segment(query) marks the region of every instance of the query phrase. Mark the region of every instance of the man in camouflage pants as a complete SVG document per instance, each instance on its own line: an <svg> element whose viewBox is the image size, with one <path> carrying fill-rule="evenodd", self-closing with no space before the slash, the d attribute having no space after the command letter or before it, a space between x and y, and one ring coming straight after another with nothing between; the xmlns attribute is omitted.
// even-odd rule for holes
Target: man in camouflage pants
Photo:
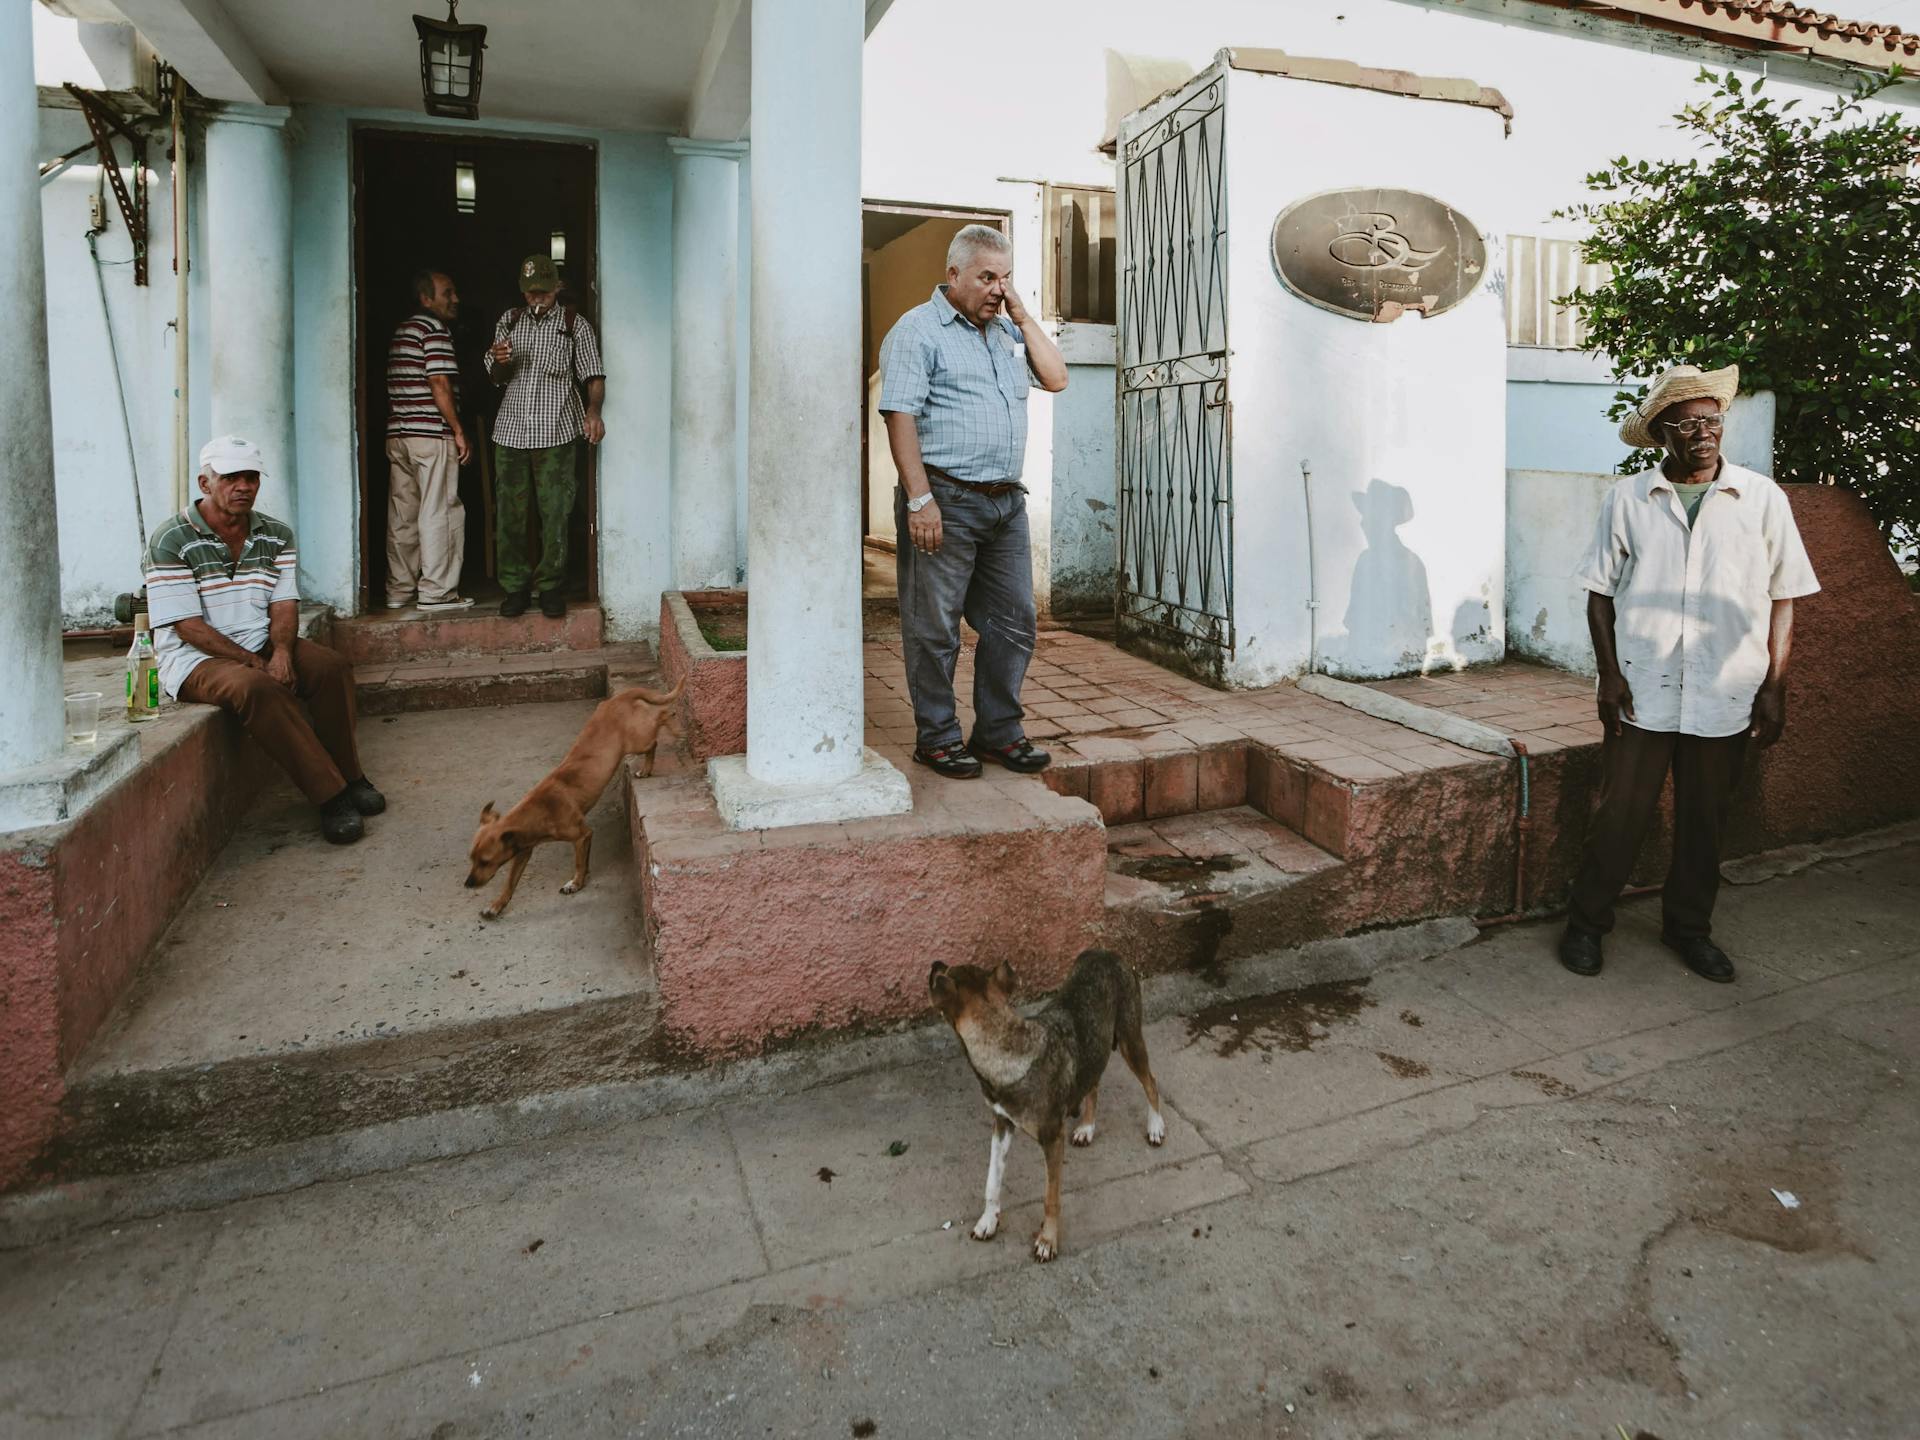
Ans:
<svg viewBox="0 0 1920 1440"><path fill-rule="evenodd" d="M568 524L573 504L580 439L596 445L603 437L604 370L594 329L570 304L556 303L560 284L557 268L549 256L533 254L521 263L518 282L525 304L503 313L484 361L490 379L505 388L493 430L497 522L496 545L498 576L507 593L499 613L510 618L526 611L530 591L538 593L542 614L557 619L564 615ZM542 547L536 564L529 564L526 541L530 504L538 507Z"/></svg>

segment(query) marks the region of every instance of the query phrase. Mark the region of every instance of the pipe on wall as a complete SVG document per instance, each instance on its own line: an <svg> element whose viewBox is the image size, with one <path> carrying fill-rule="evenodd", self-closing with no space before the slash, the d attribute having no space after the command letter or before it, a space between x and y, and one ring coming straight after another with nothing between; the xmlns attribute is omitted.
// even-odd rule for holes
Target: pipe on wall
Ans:
<svg viewBox="0 0 1920 1440"><path fill-rule="evenodd" d="M173 262L175 278L175 305L173 511L184 510L191 493L189 435L189 292L187 142L184 109L185 82L176 71L169 71L172 183Z"/></svg>

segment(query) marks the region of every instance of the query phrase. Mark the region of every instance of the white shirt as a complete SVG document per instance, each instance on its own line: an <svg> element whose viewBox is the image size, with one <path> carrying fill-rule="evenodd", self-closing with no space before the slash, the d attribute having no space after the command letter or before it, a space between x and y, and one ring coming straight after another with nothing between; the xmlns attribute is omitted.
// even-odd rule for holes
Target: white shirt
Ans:
<svg viewBox="0 0 1920 1440"><path fill-rule="evenodd" d="M1703 495L1692 528L1674 488L1659 468L1618 479L1601 502L1593 547L1574 578L1590 591L1615 598L1615 650L1632 695L1633 724L1644 730L1716 737L1738 734L1749 727L1754 696L1767 673L1771 602L1813 594L1819 590L1784 491L1769 478L1724 461L1713 487Z"/></svg>

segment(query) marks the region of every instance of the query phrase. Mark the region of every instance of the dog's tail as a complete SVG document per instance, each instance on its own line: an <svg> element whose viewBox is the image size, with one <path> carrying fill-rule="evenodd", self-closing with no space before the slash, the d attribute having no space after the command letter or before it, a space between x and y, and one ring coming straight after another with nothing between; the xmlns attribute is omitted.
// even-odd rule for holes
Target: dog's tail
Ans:
<svg viewBox="0 0 1920 1440"><path fill-rule="evenodd" d="M684 690L688 675L684 672L680 679L669 692L657 692L638 687L625 691L625 695L634 697L648 704L659 706L669 705L678 699Z"/></svg>

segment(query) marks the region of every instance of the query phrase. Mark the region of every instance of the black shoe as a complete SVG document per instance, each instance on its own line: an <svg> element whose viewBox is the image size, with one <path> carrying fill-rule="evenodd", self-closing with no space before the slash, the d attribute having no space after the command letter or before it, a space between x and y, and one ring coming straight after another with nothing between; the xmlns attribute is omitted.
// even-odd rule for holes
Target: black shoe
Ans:
<svg viewBox="0 0 1920 1440"><path fill-rule="evenodd" d="M517 617L525 612L529 603L529 593L524 591L509 592L501 602L499 612L503 617L510 618Z"/></svg>
<svg viewBox="0 0 1920 1440"><path fill-rule="evenodd" d="M911 758L917 763L927 766L946 778L963 779L978 778L982 773L981 763L962 745L951 745L932 749L916 748Z"/></svg>
<svg viewBox="0 0 1920 1440"><path fill-rule="evenodd" d="M1731 983L1736 977L1734 965L1728 956L1707 937L1675 937L1662 934L1662 943L1679 954L1688 968L1704 978L1719 983Z"/></svg>
<svg viewBox="0 0 1920 1440"><path fill-rule="evenodd" d="M1051 761L1050 754L1034 747L1027 738L1023 737L1007 745L998 747L983 747L970 742L968 749L982 759L989 759L1015 772L1026 774L1038 773L1048 767Z"/></svg>
<svg viewBox="0 0 1920 1440"><path fill-rule="evenodd" d="M382 814L386 807L385 797L363 776L348 783L345 793L360 816L372 816Z"/></svg>
<svg viewBox="0 0 1920 1440"><path fill-rule="evenodd" d="M1598 975L1603 966L1602 938L1600 934L1569 925L1561 938L1558 948L1558 956L1564 967L1575 974L1587 977Z"/></svg>
<svg viewBox="0 0 1920 1440"><path fill-rule="evenodd" d="M562 619L566 612L566 603L564 597L558 592L548 591L541 594L539 603L543 616L550 619Z"/></svg>
<svg viewBox="0 0 1920 1440"><path fill-rule="evenodd" d="M364 826L360 813L354 803L350 786L321 806L321 827L324 838L330 843L343 845L356 842L364 836Z"/></svg>

